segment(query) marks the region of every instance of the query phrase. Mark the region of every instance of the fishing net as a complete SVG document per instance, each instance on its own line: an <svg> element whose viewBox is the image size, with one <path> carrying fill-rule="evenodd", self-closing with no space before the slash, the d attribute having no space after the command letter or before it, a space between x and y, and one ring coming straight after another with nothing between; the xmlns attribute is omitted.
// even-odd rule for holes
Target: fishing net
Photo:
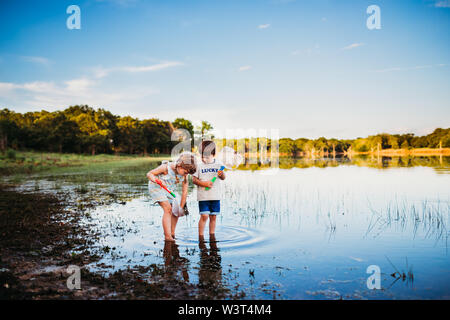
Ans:
<svg viewBox="0 0 450 320"><path fill-rule="evenodd" d="M221 151L217 154L216 159L224 164L227 169L234 169L238 167L243 161L243 156L236 152L233 148L226 146L221 149Z"/></svg>

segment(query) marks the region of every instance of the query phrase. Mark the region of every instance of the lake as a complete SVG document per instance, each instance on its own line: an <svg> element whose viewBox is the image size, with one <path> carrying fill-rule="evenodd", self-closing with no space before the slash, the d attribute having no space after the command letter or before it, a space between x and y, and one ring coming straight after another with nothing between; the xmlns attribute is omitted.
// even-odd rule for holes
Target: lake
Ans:
<svg viewBox="0 0 450 320"><path fill-rule="evenodd" d="M166 277L238 293L245 299L450 299L450 262L448 248L450 205L450 157L386 158L366 157L327 159L281 159L279 169L267 168L258 164L244 165L235 170L227 171L227 177L223 184L222 213L217 219L216 237L211 242L207 235L203 243L198 240L197 225L199 218L195 187L191 185L188 198L189 215L179 219L175 245L164 244L161 223L162 209L148 202L146 172L158 164L151 162L137 166L72 172L44 173L31 176L23 188L33 190L55 190L72 187L82 197L99 197L99 205L88 209L90 220L86 221L101 234L93 248L101 249L104 254L99 262L90 265L90 269L106 274L132 266L159 265L164 271ZM374 271L367 273L368 266L376 266L380 271L380 289L369 289L367 281Z"/></svg>

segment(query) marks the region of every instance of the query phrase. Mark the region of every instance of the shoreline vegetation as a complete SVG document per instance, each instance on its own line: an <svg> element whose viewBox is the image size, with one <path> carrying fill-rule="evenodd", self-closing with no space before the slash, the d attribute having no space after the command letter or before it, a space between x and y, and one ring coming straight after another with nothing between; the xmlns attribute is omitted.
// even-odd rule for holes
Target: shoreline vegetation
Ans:
<svg viewBox="0 0 450 320"><path fill-rule="evenodd" d="M366 154L370 155L393 156L441 156L439 155L446 156L450 156L450 148L417 148L415 149L387 149L374 151L360 152L353 152L354 155L359 155Z"/></svg>
<svg viewBox="0 0 450 320"><path fill-rule="evenodd" d="M332 154L323 152L299 154L294 157L289 154L278 153L278 161L270 162L272 154L268 153L265 161L261 158L261 153L245 154L244 163L239 166L239 170L259 170L272 168L274 163L282 169L287 169L295 167L301 168L316 167L325 167L338 165L338 162L353 164L360 166L383 168L396 167L428 166L439 167L450 167L450 148L436 149L425 148L423 149L399 150L388 149L377 152L366 152L338 153ZM82 172L87 172L100 169L106 172L123 168L127 170L131 167L141 167L147 165L151 166L163 160L171 159L169 154L153 155L109 155L105 154L93 155L67 154L39 152L33 151L13 151L14 157L0 153L0 176L6 177L11 176L20 180L29 175L43 172L55 174L59 173L64 174Z"/></svg>
<svg viewBox="0 0 450 320"><path fill-rule="evenodd" d="M283 153L279 152L278 157L310 158L327 157L327 158L347 156L348 157L364 155L381 156L391 156L389 157L404 156L450 156L450 148L417 148L415 149L387 149L371 151L360 152L356 151L336 152L324 152L319 150L311 152L298 152L294 155L285 152ZM253 157L260 158L261 154L259 153L245 153L245 157L249 158ZM268 153L266 158L270 159L272 154Z"/></svg>
<svg viewBox="0 0 450 320"><path fill-rule="evenodd" d="M17 151L9 149L6 153L0 155L0 175L23 174L28 174L37 173L45 171L49 171L53 172L58 171L65 172L63 171L86 170L97 167L112 168L128 167L132 165L138 165L150 162L161 161L166 159L170 156L165 154L155 155L148 155L144 157L140 155L117 155L101 154L93 155L77 154L55 153L31 151Z"/></svg>
<svg viewBox="0 0 450 320"><path fill-rule="evenodd" d="M266 137L230 139L215 138L212 134L213 126L206 121L201 121L201 125L195 126L189 119L177 118L173 122L160 120L156 118L140 119L129 116L119 116L101 108L96 110L86 105L75 105L60 111L49 112L44 110L32 112L20 113L4 108L0 110L0 152L14 158L14 151L31 151L98 155L96 154L115 155L152 155L157 156L170 153L173 147L182 141L191 140L191 148L195 150L194 141L199 141L204 138L213 138L218 146L224 145L233 147L241 153L252 153L258 151L264 151L270 154L272 141ZM347 139L340 139L320 137L316 139L300 138L282 138L278 140L278 152L280 156L316 156L374 154L382 156L419 155L450 155L450 129L437 128L431 134L416 137L413 133L397 134L381 133L363 138ZM178 134L177 129L185 130L183 134ZM172 140L175 135L181 139Z"/></svg>

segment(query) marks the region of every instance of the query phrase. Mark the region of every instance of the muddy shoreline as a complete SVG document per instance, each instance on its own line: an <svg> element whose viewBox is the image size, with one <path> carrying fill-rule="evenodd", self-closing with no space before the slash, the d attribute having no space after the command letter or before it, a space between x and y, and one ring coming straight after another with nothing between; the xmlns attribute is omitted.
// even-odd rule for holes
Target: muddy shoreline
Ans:
<svg viewBox="0 0 450 320"><path fill-rule="evenodd" d="M107 276L97 272L90 271L85 267L101 259L101 252L92 250L91 246L99 235L85 223L80 223L81 219L88 217L87 208L98 205L94 199L83 198L81 206L79 197L68 191L61 190L54 194L41 191L33 192L20 190L14 185L0 184L0 299L6 300L17 299L37 300L42 299L214 299L243 298L243 293L233 293L227 289L203 284L194 284L184 281L178 274L184 260L176 255L177 248L168 244L166 251L173 255L170 263L163 266L153 264L146 266L130 266L126 269L117 271ZM70 275L66 269L71 265L79 266L81 271L81 289L68 289L67 280Z"/></svg>

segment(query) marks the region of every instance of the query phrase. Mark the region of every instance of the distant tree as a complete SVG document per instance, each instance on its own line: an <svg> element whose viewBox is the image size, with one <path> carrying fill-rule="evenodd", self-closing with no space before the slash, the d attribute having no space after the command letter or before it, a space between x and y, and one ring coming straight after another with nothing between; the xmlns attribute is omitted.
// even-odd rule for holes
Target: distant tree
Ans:
<svg viewBox="0 0 450 320"><path fill-rule="evenodd" d="M141 122L143 132L144 142L144 153L147 153L149 151L152 153L159 153L163 152L168 153L169 148L170 150L171 142L170 129L167 122L161 121L157 119L148 119Z"/></svg>
<svg viewBox="0 0 450 320"><path fill-rule="evenodd" d="M184 129L188 131L190 135L191 139L191 147L193 146L194 140L194 127L191 121L187 120L183 118L178 118L172 123L175 129Z"/></svg>
<svg viewBox="0 0 450 320"><path fill-rule="evenodd" d="M324 152L328 150L328 142L326 138L322 137L321 137L314 141L314 146L316 150L320 150L320 152Z"/></svg>
<svg viewBox="0 0 450 320"><path fill-rule="evenodd" d="M388 140L387 144L388 144L390 148L394 149L398 149L399 147L398 139L397 136L392 135L388 135Z"/></svg>
<svg viewBox="0 0 450 320"><path fill-rule="evenodd" d="M188 130L191 135L192 139L194 135L194 127L191 121L187 120L183 118L177 118L172 123L175 128L180 129L184 129Z"/></svg>
<svg viewBox="0 0 450 320"><path fill-rule="evenodd" d="M305 143L304 148L305 152L311 152L311 153L315 151L315 144L313 140L309 140Z"/></svg>
<svg viewBox="0 0 450 320"><path fill-rule="evenodd" d="M305 145L308 140L309 139L303 138L299 138L294 141L295 149L295 151L296 153L301 152L305 152Z"/></svg>
<svg viewBox="0 0 450 320"><path fill-rule="evenodd" d="M42 149L50 151L56 151L61 152L66 151L79 142L78 138L81 132L76 122L67 119L64 113L59 111L51 113L42 111L37 119L35 119L34 124L40 133L42 139L41 144Z"/></svg>
<svg viewBox="0 0 450 320"><path fill-rule="evenodd" d="M201 126L198 128L200 132L201 136L200 135L201 140L203 140L205 136L209 134L212 129L213 131L213 126L209 123L206 121L201 121Z"/></svg>
<svg viewBox="0 0 450 320"><path fill-rule="evenodd" d="M352 149L357 152L366 152L371 150L372 147L373 149L373 144L376 143L369 138L359 138L355 140L354 140L352 144Z"/></svg>
<svg viewBox="0 0 450 320"><path fill-rule="evenodd" d="M291 156L294 155L295 149L295 144L293 140L289 138L281 138L283 139L279 139L279 152L283 154L286 154Z"/></svg>
<svg viewBox="0 0 450 320"><path fill-rule="evenodd" d="M401 147L401 149L409 149L409 146L410 148L408 141L406 139L402 142Z"/></svg>
<svg viewBox="0 0 450 320"><path fill-rule="evenodd" d="M120 133L119 138L119 148L123 151L127 152L131 154L144 148L144 133L143 128L138 119L133 118L129 116L119 118L117 125Z"/></svg>
<svg viewBox="0 0 450 320"><path fill-rule="evenodd" d="M14 113L6 109L0 110L0 150L4 153L8 147L8 143L15 137L19 134L19 128L12 118Z"/></svg>
<svg viewBox="0 0 450 320"><path fill-rule="evenodd" d="M442 137L442 147L445 148L450 148L450 130L449 130L446 135Z"/></svg>

